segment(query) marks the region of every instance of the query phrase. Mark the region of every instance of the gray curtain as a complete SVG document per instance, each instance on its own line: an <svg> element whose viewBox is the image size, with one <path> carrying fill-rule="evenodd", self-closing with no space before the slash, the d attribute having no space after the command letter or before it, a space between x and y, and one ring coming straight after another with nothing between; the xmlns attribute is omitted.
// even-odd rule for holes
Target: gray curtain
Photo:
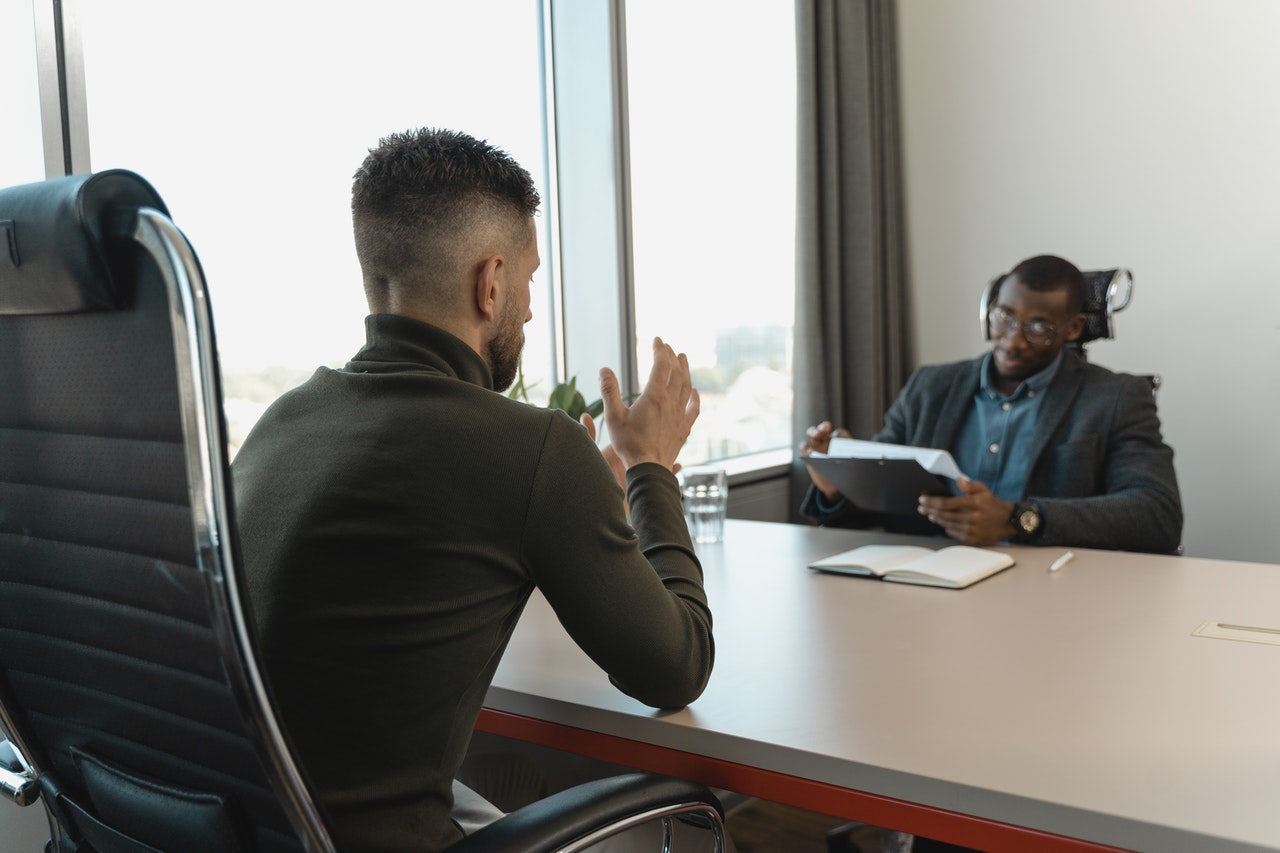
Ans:
<svg viewBox="0 0 1280 853"><path fill-rule="evenodd" d="M884 414L909 374L912 356L907 291L906 247L897 72L895 0L797 0L798 115L797 266L794 360L794 433L800 442L807 427L826 419L849 429L856 437L867 438L881 427ZM809 481L798 461L792 472L792 507L797 507Z"/></svg>

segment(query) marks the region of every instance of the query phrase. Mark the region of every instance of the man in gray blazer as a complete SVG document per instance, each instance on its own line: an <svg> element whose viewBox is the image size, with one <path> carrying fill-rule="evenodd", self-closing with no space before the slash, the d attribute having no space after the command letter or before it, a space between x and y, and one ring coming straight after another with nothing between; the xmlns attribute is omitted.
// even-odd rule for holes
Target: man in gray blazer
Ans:
<svg viewBox="0 0 1280 853"><path fill-rule="evenodd" d="M978 359L920 368L914 373L887 414L884 428L872 438L877 441L949 450L970 478L957 480L955 496L920 495L917 519L888 517L856 507L810 467L813 484L802 505L803 513L829 526L879 526L912 532L941 532L964 543L982 545L1003 541L1165 553L1176 551L1181 537L1182 513L1171 448L1163 442L1154 398L1148 378L1114 372L1090 363L1066 344L1079 338L1084 328L1084 280L1078 268L1059 257L1038 256L1022 262L1004 278L988 318L993 350ZM848 434L826 422L810 428L801 452L826 451L832 435Z"/></svg>

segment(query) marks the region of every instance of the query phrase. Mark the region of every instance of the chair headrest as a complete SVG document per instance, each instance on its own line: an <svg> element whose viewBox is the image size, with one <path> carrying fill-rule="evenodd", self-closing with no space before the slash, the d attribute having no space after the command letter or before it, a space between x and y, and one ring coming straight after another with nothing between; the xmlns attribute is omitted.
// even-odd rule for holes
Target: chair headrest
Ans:
<svg viewBox="0 0 1280 853"><path fill-rule="evenodd" d="M167 214L167 208L153 187L140 176L128 170L109 170L93 174L69 176L0 189L0 314L53 314L118 309L124 296L114 273L122 246L133 230L138 207L151 207Z"/></svg>
<svg viewBox="0 0 1280 853"><path fill-rule="evenodd" d="M1114 337L1113 314L1126 308L1132 295L1133 280L1132 273L1125 267L1111 269L1083 271L1085 282L1085 302L1083 308L1086 318L1086 327L1078 342L1082 344L1097 339L1109 339Z"/></svg>

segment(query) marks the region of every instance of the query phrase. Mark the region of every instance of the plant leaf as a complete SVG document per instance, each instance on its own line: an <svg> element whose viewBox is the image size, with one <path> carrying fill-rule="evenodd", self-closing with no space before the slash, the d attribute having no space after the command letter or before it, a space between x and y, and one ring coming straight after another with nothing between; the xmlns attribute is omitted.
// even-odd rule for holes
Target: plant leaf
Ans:
<svg viewBox="0 0 1280 853"><path fill-rule="evenodd" d="M547 408L556 408L564 411L577 421L585 413L589 414L594 418L598 418L602 415L604 407L603 400L599 399L587 403L582 393L576 389L576 377L571 377L569 380L556 386L548 397ZM636 395L632 394L627 397L628 401L634 399Z"/></svg>
<svg viewBox="0 0 1280 853"><path fill-rule="evenodd" d="M559 409L567 411L572 399L573 387L569 384L562 383L556 386L552 391L548 398L547 407Z"/></svg>

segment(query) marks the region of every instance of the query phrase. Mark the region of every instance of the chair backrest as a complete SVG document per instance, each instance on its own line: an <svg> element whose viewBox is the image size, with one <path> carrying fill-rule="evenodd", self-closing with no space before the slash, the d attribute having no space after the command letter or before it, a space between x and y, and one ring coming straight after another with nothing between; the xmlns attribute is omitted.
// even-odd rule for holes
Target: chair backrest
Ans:
<svg viewBox="0 0 1280 853"><path fill-rule="evenodd" d="M1093 340L1114 338L1114 314L1128 307L1133 291L1133 277L1131 272L1123 267L1110 269L1082 271L1085 281L1085 301L1083 311L1086 317L1085 329L1080 338L1069 345L1084 354L1084 346ZM990 310L996 303L1000 285L1008 273L1003 273L996 277L983 289L979 306L979 320L986 341L991 339L988 316Z"/></svg>
<svg viewBox="0 0 1280 853"><path fill-rule="evenodd" d="M115 851L317 851L334 849L276 723L257 664L237 570L225 434L212 326L199 262L151 185L131 172L119 170L57 179L0 190L0 719L39 784L39 795L61 828L60 849Z"/></svg>

